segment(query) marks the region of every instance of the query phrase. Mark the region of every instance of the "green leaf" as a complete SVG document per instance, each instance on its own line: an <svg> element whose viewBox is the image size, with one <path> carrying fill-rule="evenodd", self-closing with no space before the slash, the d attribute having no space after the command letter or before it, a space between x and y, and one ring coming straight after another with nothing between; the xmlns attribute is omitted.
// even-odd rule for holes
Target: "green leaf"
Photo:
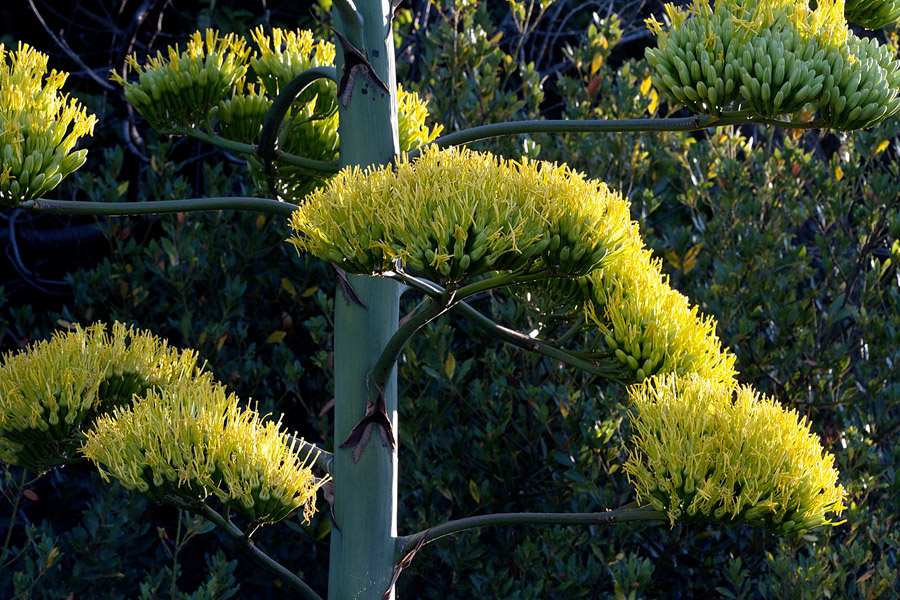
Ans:
<svg viewBox="0 0 900 600"><path fill-rule="evenodd" d="M278 330L274 332L268 336L265 343L278 343L282 341L286 335L287 332Z"/></svg>

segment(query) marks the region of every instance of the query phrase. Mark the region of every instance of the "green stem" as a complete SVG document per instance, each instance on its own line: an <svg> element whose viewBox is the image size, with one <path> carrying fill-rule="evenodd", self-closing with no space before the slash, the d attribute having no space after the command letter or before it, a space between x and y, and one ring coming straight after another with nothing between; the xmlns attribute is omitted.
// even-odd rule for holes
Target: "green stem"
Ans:
<svg viewBox="0 0 900 600"><path fill-rule="evenodd" d="M342 289L335 299L334 372L335 391L334 416L333 511L334 525L331 531L328 600L392 600L398 514L398 413L396 367L381 390L385 415L391 424L391 442L385 445L383 435L376 435L363 447L341 447L368 412L369 395L367 377L399 324L399 283L381 278L347 275L345 283L354 290ZM335 65L344 78L338 99L341 167L391 164L399 150L394 39L391 33L392 8L389 0L335 0L332 13L335 32L340 32L354 48L347 47L338 39ZM352 54L357 51L368 61L367 65ZM374 83L377 77L389 90Z"/></svg>
<svg viewBox="0 0 900 600"><path fill-rule="evenodd" d="M0 555L0 570L6 567L6 561L9 551L9 546L19 507L27 475L27 471L23 469L21 479L16 493L4 542L2 552Z"/></svg>
<svg viewBox="0 0 900 600"><path fill-rule="evenodd" d="M310 85L320 79L327 78L337 83L337 75L334 67L322 66L306 70L299 74L285 85L273 102L267 113L260 133L257 154L263 161L267 172L276 157L275 145L277 140L278 131L295 99Z"/></svg>
<svg viewBox="0 0 900 600"><path fill-rule="evenodd" d="M18 207L41 212L105 216L114 216L224 210L246 210L274 214L288 218L298 208L294 205L270 199L243 197L215 197L178 200L139 202L103 202L65 201L38 199L21 203Z"/></svg>
<svg viewBox="0 0 900 600"><path fill-rule="evenodd" d="M180 501L174 501L174 503L182 508L203 516L226 534L243 551L258 565L290 586L308 600L323 600L319 595L295 574L269 556L252 543L246 535L233 523L203 502L198 506Z"/></svg>
<svg viewBox="0 0 900 600"><path fill-rule="evenodd" d="M552 358L576 368L597 376L603 377L621 385L626 385L619 377L617 370L596 365L578 356L573 353L541 340L535 339L517 331L505 327L495 322L478 311L465 302L453 303L452 308L481 327L490 334L511 345ZM392 277L412 288L422 292L432 297L437 297L445 293L442 287L432 282L401 273L397 273Z"/></svg>
<svg viewBox="0 0 900 600"><path fill-rule="evenodd" d="M639 132L662 131L693 131L730 125L743 125L766 124L785 128L814 129L827 126L823 120L796 123L760 117L751 117L735 112L716 117L705 115L698 115L682 118L609 119L593 120L536 120L495 123L471 128L441 136L432 143L442 148L460 145L499 136L543 133ZM415 150L409 153L410 157L416 156L419 151Z"/></svg>
<svg viewBox="0 0 900 600"><path fill-rule="evenodd" d="M460 301L473 295L486 291L502 287L546 279L553 276L548 270L526 274L516 272L488 277L457 289L453 296L454 301Z"/></svg>
<svg viewBox="0 0 900 600"><path fill-rule="evenodd" d="M453 302L445 295L441 298L433 298L428 306L423 310L408 315L404 322L394 333L384 348L371 372L371 381L379 390L383 389L388 378L394 370L396 362L409 339L422 327L448 310Z"/></svg>
<svg viewBox="0 0 900 600"><path fill-rule="evenodd" d="M179 128L170 129L171 133L187 136L227 150L233 152L251 155L256 154L256 148L252 145L226 139L220 136L210 134L194 128ZM279 162L326 173L337 173L340 168L337 162L332 161L326 162L310 159L287 153L282 153L276 157Z"/></svg>
<svg viewBox="0 0 900 600"><path fill-rule="evenodd" d="M510 524L549 524L558 525L611 524L636 521L664 521L668 518L665 512L645 508L627 509L623 508L599 513L504 513L475 516L447 522L409 536L400 537L400 554L402 555L422 545L443 537L476 528Z"/></svg>
<svg viewBox="0 0 900 600"><path fill-rule="evenodd" d="M284 435L287 445L296 442L298 454L305 452L311 454L315 454L314 465L331 475L333 458L333 454L320 448L316 445L301 438L296 438L290 435Z"/></svg>

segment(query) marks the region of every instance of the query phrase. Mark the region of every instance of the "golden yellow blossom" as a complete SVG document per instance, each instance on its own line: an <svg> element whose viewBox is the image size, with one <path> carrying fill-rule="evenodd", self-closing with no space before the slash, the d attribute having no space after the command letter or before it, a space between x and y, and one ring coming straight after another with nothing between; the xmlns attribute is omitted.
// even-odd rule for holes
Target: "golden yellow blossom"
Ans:
<svg viewBox="0 0 900 600"><path fill-rule="evenodd" d="M66 333L57 333L51 340L37 343L18 353L4 355L0 369L0 459L39 473L74 458L78 433L87 428L98 415L124 404L154 388L185 379L207 381L210 375L198 372L196 352L181 352L151 334L127 328L122 323L115 323L110 333L102 324Z"/></svg>

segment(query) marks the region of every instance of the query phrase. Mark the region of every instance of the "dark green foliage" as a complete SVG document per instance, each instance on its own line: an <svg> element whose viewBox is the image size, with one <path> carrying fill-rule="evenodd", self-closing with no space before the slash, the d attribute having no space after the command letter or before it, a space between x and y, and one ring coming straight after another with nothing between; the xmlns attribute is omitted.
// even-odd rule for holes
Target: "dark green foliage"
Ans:
<svg viewBox="0 0 900 600"><path fill-rule="evenodd" d="M890 598L900 596L898 512L900 311L900 126L895 118L872 132L834 135L749 128L684 134L571 134L484 142L485 149L568 163L622 190L676 287L719 322L719 335L737 355L740 378L806 414L837 462L850 497L846 524L780 539L755 529L688 526L504 527L465 533L424 546L399 581L400 598ZM622 391L567 367L500 345L453 313L432 324L409 344L400 362L400 531L406 534L452 518L505 511L600 511L632 501L632 491L619 467L625 459L629 421ZM219 379L330 449L332 270L281 243L288 231L281 220L235 212L105 220L111 253L92 268L71 274L75 298L59 316L83 322L119 319L153 330L178 346L197 348ZM487 3L436 4L427 34L401 31L414 57L403 85L431 97L431 112L448 130L545 114L566 118L626 118L652 115L653 89L641 90L649 72L644 61L629 60L618 41L635 24L578 14L566 26L585 33L556 39L563 52L553 61L528 53L539 47ZM168 598L173 573L172 546L180 518L176 512L92 483L84 470L71 469L44 478L39 502L20 506L10 546L23 556L0 572L0 597ZM152 148L150 164L137 170L120 151L95 152L74 194L96 200L142 200L240 193L248 185L244 166L191 160L185 144ZM183 558L178 583L180 598L226 598L241 586L235 597L279 597L278 583L228 562L237 555L210 532L190 541L190 555L208 554L210 560ZM259 546L324 591L330 518L322 501L319 514L309 528L292 519L253 535ZM7 347L42 336L57 316L0 303L0 325ZM540 320L505 291L474 299L474 306L502 323L528 333ZM0 510L0 534L5 534L15 494ZM44 503L66 507L66 519L40 507ZM670 108L660 103L653 112L663 117ZM403 299L408 310L419 298Z"/></svg>

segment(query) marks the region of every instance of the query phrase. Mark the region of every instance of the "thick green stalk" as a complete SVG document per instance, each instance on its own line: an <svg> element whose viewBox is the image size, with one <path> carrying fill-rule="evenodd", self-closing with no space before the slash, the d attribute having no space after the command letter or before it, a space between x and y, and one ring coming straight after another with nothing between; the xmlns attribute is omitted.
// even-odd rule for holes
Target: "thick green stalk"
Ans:
<svg viewBox="0 0 900 600"><path fill-rule="evenodd" d="M445 536L476 528L509 524L539 524L572 525L609 524L636 521L665 521L668 517L664 511L657 511L646 507L633 509L624 508L598 513L501 513L469 517L440 524L418 533L401 538L400 548L401 552L407 552L415 549L426 543Z"/></svg>
<svg viewBox="0 0 900 600"><path fill-rule="evenodd" d="M367 384L368 375L399 323L399 283L382 278L348 276L345 283L353 289L352 293L343 285L335 303L335 448L332 474L334 489L334 523L331 540L328 600L380 600L392 597L391 580L395 562L397 527L397 401L396 368L382 389L385 413L392 426L386 445L383 425L370 425L370 436L352 447L340 448L366 413L369 402L375 400ZM334 29L358 50L364 61L349 48L338 42L337 65L344 87L339 87L340 166L357 165L362 166L388 164L399 151L393 39L390 21L391 9L389 0L357 0L355 13L349 0L334 0ZM371 63L374 73L364 63Z"/></svg>
<svg viewBox="0 0 900 600"><path fill-rule="evenodd" d="M709 128L731 125L749 125L760 124L799 129L815 129L824 127L825 123L820 120L805 122L792 122L760 117L752 117L742 113L725 113L718 117L703 115L679 118L612 119L592 120L538 120L518 121L488 124L450 133L440 137L432 143L442 148L466 144L485 139L509 135L519 135L541 133L639 132L662 131L694 131ZM411 157L418 155L418 149L409 153Z"/></svg>
<svg viewBox="0 0 900 600"><path fill-rule="evenodd" d="M215 197L180 200L172 200L141 202L112 202L66 201L38 199L21 203L18 207L39 212L49 212L59 214L74 214L104 216L115 216L222 210L246 210L273 214L288 217L298 208L294 205L270 199L246 197Z"/></svg>

